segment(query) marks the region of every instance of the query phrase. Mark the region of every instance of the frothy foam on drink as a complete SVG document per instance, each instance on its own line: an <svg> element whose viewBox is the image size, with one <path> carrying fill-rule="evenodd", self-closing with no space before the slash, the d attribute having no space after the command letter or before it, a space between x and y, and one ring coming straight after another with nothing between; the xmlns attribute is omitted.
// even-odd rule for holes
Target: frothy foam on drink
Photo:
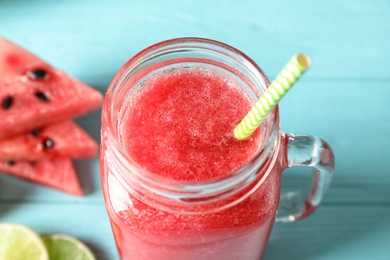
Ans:
<svg viewBox="0 0 390 260"><path fill-rule="evenodd" d="M187 181L202 181L224 176L236 170L248 162L258 150L260 139L260 131L246 141L239 141L234 138L233 129L246 114L253 104L243 93L239 83L232 76L214 70L194 67L190 69L179 68L172 73L158 73L149 78L140 91L134 91L128 101L124 118L122 122L123 140L125 147L131 157L143 167L152 173L178 180Z"/></svg>

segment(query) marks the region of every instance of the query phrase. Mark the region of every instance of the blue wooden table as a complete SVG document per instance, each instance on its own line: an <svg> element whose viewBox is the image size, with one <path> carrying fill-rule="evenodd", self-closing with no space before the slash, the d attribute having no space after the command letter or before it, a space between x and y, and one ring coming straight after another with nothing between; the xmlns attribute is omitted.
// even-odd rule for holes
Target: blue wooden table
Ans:
<svg viewBox="0 0 390 260"><path fill-rule="evenodd" d="M98 89L104 93L113 75L124 62L138 51L158 41L181 36L195 36L211 38L233 45L254 59L272 79L295 52L305 52L313 58L313 66L281 105L281 124L284 131L319 136L328 141L333 148L337 159L336 172L332 186L324 203L314 215L297 223L275 225L264 259L332 260L337 259L390 259L390 85L390 2L365 0L325 1L248 1L244 0L214 1L199 0L193 1L125 1L74 0L54 1L0 0L0 34L31 50L49 62ZM0 174L0 221L26 224L41 233L66 233L77 237L90 246L99 259L118 259L101 192L98 158L75 162L86 196L78 198ZM99 141L100 111L76 119L95 139ZM284 173L283 184L287 189L299 186L305 181L308 174L297 169L289 169Z"/></svg>

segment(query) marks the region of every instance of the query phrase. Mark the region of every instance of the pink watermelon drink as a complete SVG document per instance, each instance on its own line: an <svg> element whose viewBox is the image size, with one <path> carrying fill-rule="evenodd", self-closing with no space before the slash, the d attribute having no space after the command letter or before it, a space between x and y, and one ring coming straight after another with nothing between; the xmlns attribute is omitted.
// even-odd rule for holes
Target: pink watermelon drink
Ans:
<svg viewBox="0 0 390 260"><path fill-rule="evenodd" d="M143 90L133 95L127 107L130 113L124 114L123 123L123 141L129 155L144 168L153 173L172 179L191 182L198 181L204 181L224 176L236 170L245 164L257 151L259 145L260 133L258 133L248 141L237 141L232 134L232 130L251 108L251 104L235 85L234 81L228 81L216 72L208 71L209 74L202 72L202 68L194 68L190 70L179 69L174 73L157 75L150 80Z"/></svg>
<svg viewBox="0 0 390 260"><path fill-rule="evenodd" d="M161 62L154 63L146 69L137 71L139 75L129 72L132 62L137 65L137 58L149 53L144 51L124 66L118 74L124 77L114 79L114 86L110 87L103 110L101 160L103 189L107 208L121 259L259 259L263 253L274 221L279 198L279 174L281 170L269 150L264 150L266 138L275 126L271 124L259 128L250 139L243 141L235 140L233 133L234 128L246 114L256 99L247 77L223 63L197 56L184 58L175 56Z"/></svg>

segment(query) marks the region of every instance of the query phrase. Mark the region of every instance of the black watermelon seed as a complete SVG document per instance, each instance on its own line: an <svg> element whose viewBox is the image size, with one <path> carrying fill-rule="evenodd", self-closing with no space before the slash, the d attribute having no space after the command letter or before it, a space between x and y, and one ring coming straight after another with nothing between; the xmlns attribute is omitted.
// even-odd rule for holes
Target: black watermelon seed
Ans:
<svg viewBox="0 0 390 260"><path fill-rule="evenodd" d="M2 109L7 110L5 109L9 109L12 106L13 102L13 98L12 96L8 96L4 98L1 104Z"/></svg>
<svg viewBox="0 0 390 260"><path fill-rule="evenodd" d="M29 71L27 74L30 79L37 80L41 80L47 78L48 73L47 72L46 70L42 69L34 69L36 70Z"/></svg>
<svg viewBox="0 0 390 260"><path fill-rule="evenodd" d="M49 149L54 147L54 143L53 140L52 140L48 138L46 139L44 139L42 145L43 143L44 149Z"/></svg>
<svg viewBox="0 0 390 260"><path fill-rule="evenodd" d="M45 102L49 101L49 97L44 92L38 91L33 94L40 100Z"/></svg>
<svg viewBox="0 0 390 260"><path fill-rule="evenodd" d="M40 129L38 128L33 129L30 133L30 135L35 137L39 135L40 131Z"/></svg>
<svg viewBox="0 0 390 260"><path fill-rule="evenodd" d="M12 166L16 164L16 162L12 160L8 160L10 161L6 161L6 164L10 166Z"/></svg>

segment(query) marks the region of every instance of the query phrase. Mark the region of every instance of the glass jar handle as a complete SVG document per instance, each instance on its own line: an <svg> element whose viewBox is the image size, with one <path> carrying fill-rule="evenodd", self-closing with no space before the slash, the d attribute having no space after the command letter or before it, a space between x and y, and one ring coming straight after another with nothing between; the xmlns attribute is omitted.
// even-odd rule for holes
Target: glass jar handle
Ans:
<svg viewBox="0 0 390 260"><path fill-rule="evenodd" d="M287 167L301 166L314 168L312 185L308 194L303 194L303 190L284 193L281 196L278 212L276 219L277 222L292 222L304 218L314 212L314 211L320 204L324 198L331 182L333 176L334 166L334 155L330 146L323 140L317 137L306 135L283 134L283 137L287 146Z"/></svg>

